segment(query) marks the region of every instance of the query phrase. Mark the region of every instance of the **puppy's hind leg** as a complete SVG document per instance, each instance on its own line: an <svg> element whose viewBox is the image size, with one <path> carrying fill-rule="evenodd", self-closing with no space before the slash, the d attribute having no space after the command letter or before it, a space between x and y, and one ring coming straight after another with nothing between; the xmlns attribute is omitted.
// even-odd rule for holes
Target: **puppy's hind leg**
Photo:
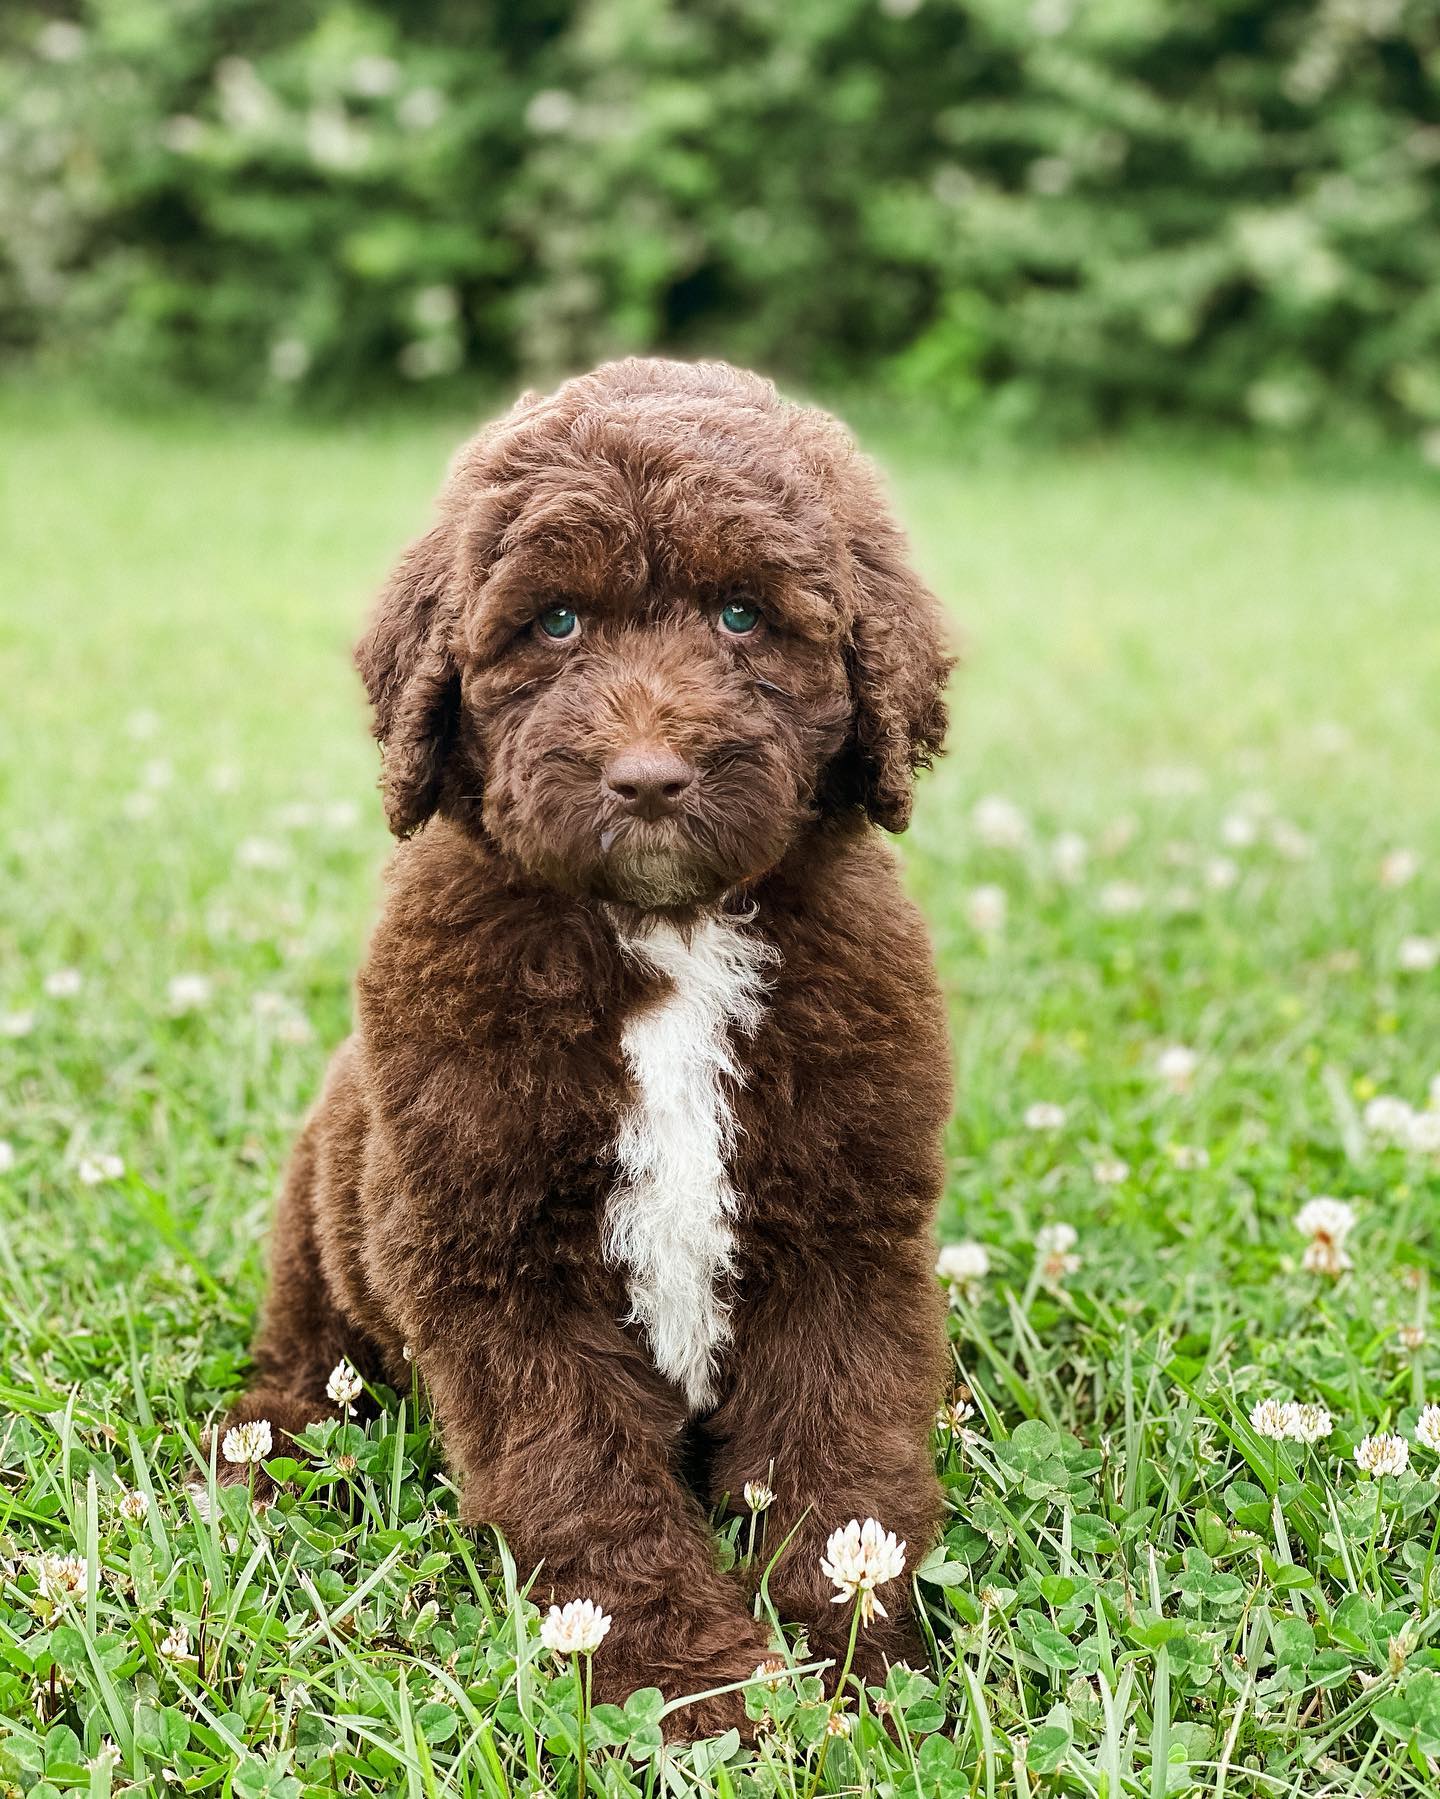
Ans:
<svg viewBox="0 0 1440 1799"><path fill-rule="evenodd" d="M252 1477L248 1464L227 1462L223 1452L224 1434L237 1425L263 1420L271 1427L272 1455L295 1454L292 1438L312 1423L340 1415L340 1403L327 1392L327 1383L342 1360L350 1362L364 1378L381 1376L380 1358L368 1341L346 1321L325 1278L315 1228L316 1150L312 1125L299 1138L282 1188L271 1239L269 1289L252 1349L255 1383L231 1408L218 1429L217 1476L224 1481L243 1481ZM256 1498L273 1498L273 1485L259 1469L254 1471Z"/></svg>

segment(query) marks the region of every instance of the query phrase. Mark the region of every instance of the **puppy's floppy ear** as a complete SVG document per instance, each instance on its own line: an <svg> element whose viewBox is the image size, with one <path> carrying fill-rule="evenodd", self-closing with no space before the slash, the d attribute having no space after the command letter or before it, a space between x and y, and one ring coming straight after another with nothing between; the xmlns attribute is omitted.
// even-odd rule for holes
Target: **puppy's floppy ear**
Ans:
<svg viewBox="0 0 1440 1799"><path fill-rule="evenodd" d="M841 792L846 801L861 804L874 822L893 833L903 831L910 821L915 773L929 765L942 748L947 724L944 690L955 660L948 647L943 613L937 598L911 569L902 533L887 521L879 521L850 547L856 579L856 609L847 656L854 703L851 737L841 755Z"/></svg>
<svg viewBox="0 0 1440 1799"><path fill-rule="evenodd" d="M409 547L392 573L378 601L367 632L356 647L355 660L374 710L373 732L382 747L384 800L390 828L399 837L409 836L435 812L441 796L444 761L458 715L460 693L459 672L449 648L452 585L456 579L450 526L439 525Z"/></svg>

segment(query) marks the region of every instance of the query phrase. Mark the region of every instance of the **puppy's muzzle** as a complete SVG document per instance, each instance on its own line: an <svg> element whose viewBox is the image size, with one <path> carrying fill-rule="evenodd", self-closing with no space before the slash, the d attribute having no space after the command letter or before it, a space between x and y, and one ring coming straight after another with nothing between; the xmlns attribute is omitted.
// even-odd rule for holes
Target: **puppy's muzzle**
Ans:
<svg viewBox="0 0 1440 1799"><path fill-rule="evenodd" d="M696 767L664 745L643 744L628 748L611 759L604 769L604 784L621 815L648 821L655 821L675 814L697 775Z"/></svg>

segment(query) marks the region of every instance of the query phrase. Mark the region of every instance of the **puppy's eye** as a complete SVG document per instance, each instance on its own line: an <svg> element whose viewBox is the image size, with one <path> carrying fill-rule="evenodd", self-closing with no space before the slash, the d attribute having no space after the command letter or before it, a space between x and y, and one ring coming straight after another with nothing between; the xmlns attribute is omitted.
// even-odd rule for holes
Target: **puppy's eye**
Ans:
<svg viewBox="0 0 1440 1799"><path fill-rule="evenodd" d="M742 602L732 601L723 608L719 615L720 628L726 633L736 635L745 635L754 631L759 622L760 616L758 610Z"/></svg>
<svg viewBox="0 0 1440 1799"><path fill-rule="evenodd" d="M566 606L555 606L539 615L538 621L541 631L549 638L559 640L573 637L579 633L580 621L574 609Z"/></svg>

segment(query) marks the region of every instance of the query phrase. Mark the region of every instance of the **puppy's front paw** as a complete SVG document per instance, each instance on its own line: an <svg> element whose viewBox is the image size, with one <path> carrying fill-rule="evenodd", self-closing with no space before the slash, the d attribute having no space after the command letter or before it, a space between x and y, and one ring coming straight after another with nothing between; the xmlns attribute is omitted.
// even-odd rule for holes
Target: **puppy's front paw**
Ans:
<svg viewBox="0 0 1440 1799"><path fill-rule="evenodd" d="M890 1622L888 1628L860 1632L850 1667L850 1682L867 1686L883 1686L891 1666L901 1662L916 1670L927 1667L928 1655L923 1641L911 1618ZM844 1665L848 1638L831 1632L827 1619L808 1633L805 1649L806 1659L826 1659L829 1663L822 1676L825 1693L833 1696L840 1668Z"/></svg>
<svg viewBox="0 0 1440 1799"><path fill-rule="evenodd" d="M673 1743L696 1742L721 1735L732 1729L737 1729L744 1744L754 1745L757 1725L747 1716L744 1691L738 1691L698 1700L680 1707L665 1718L662 1727L666 1740Z"/></svg>
<svg viewBox="0 0 1440 1799"><path fill-rule="evenodd" d="M622 1703L635 1689L659 1687L671 1706L660 1726L668 1742L696 1742L736 1728L745 1742L754 1742L756 1725L746 1714L746 1692L736 1684L747 1681L773 1653L766 1633L742 1612L736 1619L684 1621L686 1628L667 1632L660 1640L626 1640L606 1644L597 1658L594 1671L596 1696ZM721 1687L738 1687L734 1691L715 1693ZM682 1705L676 1702L688 1695L697 1695Z"/></svg>

